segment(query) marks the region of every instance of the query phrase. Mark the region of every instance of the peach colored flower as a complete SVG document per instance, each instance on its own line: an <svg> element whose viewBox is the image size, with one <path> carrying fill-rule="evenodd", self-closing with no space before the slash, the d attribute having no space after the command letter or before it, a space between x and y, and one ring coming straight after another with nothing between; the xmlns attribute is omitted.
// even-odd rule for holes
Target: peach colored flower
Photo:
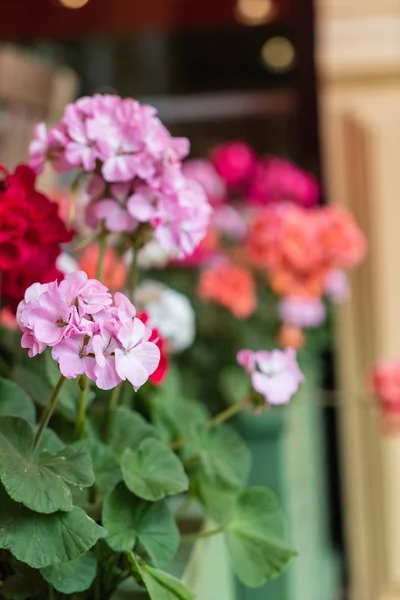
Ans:
<svg viewBox="0 0 400 600"><path fill-rule="evenodd" d="M251 315L254 311L256 307L256 293L254 280L250 271L243 267L237 266L228 262L221 262L204 271L200 276L197 292L200 298L205 301L212 301L223 306L229 310L238 318L245 318Z"/></svg>
<svg viewBox="0 0 400 600"><path fill-rule="evenodd" d="M104 261L103 275L102 279L103 283L113 291L118 291L123 289L125 285L127 273L127 267L123 261L112 248L108 247L105 254ZM80 270L85 271L89 278L96 278L97 267L99 258L99 249L97 245L91 245L85 248L79 258L79 266Z"/></svg>
<svg viewBox="0 0 400 600"><path fill-rule="evenodd" d="M300 350L305 344L306 339L303 330L299 327L293 325L283 324L278 333L278 341L280 345L283 349L290 347L296 350Z"/></svg>
<svg viewBox="0 0 400 600"><path fill-rule="evenodd" d="M330 264L332 268L350 268L359 264L366 254L367 246L366 240L364 235L355 222L352 215L337 207L329 206L319 210L319 232L320 242L324 250L324 260Z"/></svg>

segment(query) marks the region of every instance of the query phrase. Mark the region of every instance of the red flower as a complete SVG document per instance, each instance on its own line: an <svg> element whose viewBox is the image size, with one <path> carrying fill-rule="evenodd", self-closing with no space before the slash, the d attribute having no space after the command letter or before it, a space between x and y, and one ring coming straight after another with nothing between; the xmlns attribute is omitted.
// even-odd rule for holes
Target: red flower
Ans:
<svg viewBox="0 0 400 600"><path fill-rule="evenodd" d="M61 275L55 267L55 261L60 252L60 244L71 241L73 235L73 231L68 231L58 212L58 206L35 189L36 175L27 165L18 165L11 175L0 164L0 171L5 175L0 182L0 269L2 273L1 284L1 297L2 305L14 310L23 297L27 287L36 282L42 283L53 280Z"/></svg>
<svg viewBox="0 0 400 600"><path fill-rule="evenodd" d="M169 362L168 355L166 351L166 345L165 340L161 337L159 332L156 328L152 328L152 334L148 340L156 344L160 351L160 360L159 364L157 368L154 372L148 379L155 385L161 385L167 377L169 368ZM148 323L149 320L149 316L145 311L137 315L140 320L144 323L151 327L151 323Z"/></svg>

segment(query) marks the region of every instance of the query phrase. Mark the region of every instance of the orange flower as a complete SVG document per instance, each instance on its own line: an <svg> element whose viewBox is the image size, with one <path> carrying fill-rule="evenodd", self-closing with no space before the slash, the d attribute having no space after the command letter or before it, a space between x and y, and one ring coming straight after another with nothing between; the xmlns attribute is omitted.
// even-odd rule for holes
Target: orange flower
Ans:
<svg viewBox="0 0 400 600"><path fill-rule="evenodd" d="M126 275L127 269L125 264L122 260L112 248L108 247L105 254L104 261L102 282L114 292L123 289L126 281ZM82 253L79 259L79 268L87 273L89 278L96 278L96 274L99 257L99 249L97 245L89 245Z"/></svg>
<svg viewBox="0 0 400 600"><path fill-rule="evenodd" d="M333 268L350 268L355 266L365 257L367 246L365 237L350 214L337 207L329 206L320 210L320 223L319 230L320 242L324 249L325 259Z"/></svg>
<svg viewBox="0 0 400 600"><path fill-rule="evenodd" d="M284 324L280 329L278 333L278 341L280 345L283 349L290 347L296 350L300 350L305 344L305 335L303 331L300 327L292 325Z"/></svg>
<svg viewBox="0 0 400 600"><path fill-rule="evenodd" d="M223 262L203 271L200 277L197 291L200 298L205 301L211 300L223 306L228 309L238 318L246 318L255 310L256 304L256 297L255 284L250 271L244 267L240 267L228 262Z"/></svg>
<svg viewBox="0 0 400 600"><path fill-rule="evenodd" d="M8 308L4 308L0 310L0 326L11 330L17 330L18 328L18 324L15 316Z"/></svg>
<svg viewBox="0 0 400 600"><path fill-rule="evenodd" d="M269 207L256 215L250 226L247 247L249 258L254 265L267 270L268 280L273 290L280 295L293 296L321 296L324 292L327 276L333 270L339 268L348 268L356 265L366 253L366 244L364 236L350 215L335 207L320 207L308 210L291 204L282 204Z"/></svg>

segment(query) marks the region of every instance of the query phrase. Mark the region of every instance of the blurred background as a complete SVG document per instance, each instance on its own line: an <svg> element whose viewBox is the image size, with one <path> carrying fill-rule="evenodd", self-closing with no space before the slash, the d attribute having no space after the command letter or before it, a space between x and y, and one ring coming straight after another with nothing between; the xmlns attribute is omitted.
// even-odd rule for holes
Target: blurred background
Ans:
<svg viewBox="0 0 400 600"><path fill-rule="evenodd" d="M400 0L135 0L0 0L0 163L10 166L26 158L34 124L39 120L55 124L67 104L81 94L114 93L152 103L174 135L190 137L193 157L205 157L215 145L238 138L250 143L259 154L287 156L319 178L322 188L321 203L333 203L350 209L369 240L369 258L352 276L352 298L337 312L330 338L309 355L311 381L305 393L307 399L275 418L237 424L252 448L254 459L252 482L272 486L285 506L291 538L300 555L283 577L258 590L247 590L232 580L220 546L193 553L186 571L202 600L400 600L400 445L396 436L383 430L373 403L365 401L365 374L378 357L400 353L400 286L395 268L400 217L397 158L400 154ZM46 173L42 185L50 189L58 184Z"/></svg>

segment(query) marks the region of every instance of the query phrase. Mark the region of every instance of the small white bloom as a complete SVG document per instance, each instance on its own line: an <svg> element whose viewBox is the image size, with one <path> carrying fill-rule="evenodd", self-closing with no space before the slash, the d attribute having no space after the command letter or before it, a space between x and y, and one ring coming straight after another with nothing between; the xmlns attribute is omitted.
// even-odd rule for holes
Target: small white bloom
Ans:
<svg viewBox="0 0 400 600"><path fill-rule="evenodd" d="M74 257L67 253L63 251L56 260L56 268L60 271L65 275L79 270L78 264Z"/></svg>
<svg viewBox="0 0 400 600"><path fill-rule="evenodd" d="M161 246L155 239L149 242L140 250L138 258L138 263L140 268L148 269L155 268L162 268L166 266L170 261L174 257L163 248Z"/></svg>
<svg viewBox="0 0 400 600"><path fill-rule="evenodd" d="M174 353L181 352L190 346L193 342L195 338L195 314L190 302L186 296L158 282L149 280L142 283L138 288L135 295L135 301L144 310L148 313L151 325L159 330L161 335L168 341L170 352Z"/></svg>

